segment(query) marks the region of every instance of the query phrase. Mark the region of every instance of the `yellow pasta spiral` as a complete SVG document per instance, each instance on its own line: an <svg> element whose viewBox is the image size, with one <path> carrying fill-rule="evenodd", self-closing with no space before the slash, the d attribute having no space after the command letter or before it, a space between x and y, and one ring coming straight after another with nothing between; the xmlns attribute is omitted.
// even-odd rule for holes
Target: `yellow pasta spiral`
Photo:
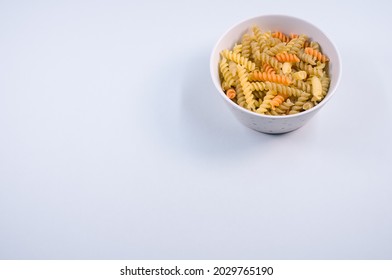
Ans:
<svg viewBox="0 0 392 280"><path fill-rule="evenodd" d="M289 110L289 114L295 114L300 112L303 111L303 105L307 102L311 95L310 93L303 92L298 98L296 102L295 102L293 107L292 105L290 112Z"/></svg>
<svg viewBox="0 0 392 280"><path fill-rule="evenodd" d="M261 53L259 58L257 59L260 60L262 64L267 64L271 65L274 69L279 71L281 69L282 65L275 57L269 56L269 55L265 53Z"/></svg>
<svg viewBox="0 0 392 280"><path fill-rule="evenodd" d="M226 87L224 88L229 88L234 84L235 80L231 72L230 72L228 63L226 58L222 58L221 62L220 63L220 70L222 75L225 82L224 86Z"/></svg>
<svg viewBox="0 0 392 280"><path fill-rule="evenodd" d="M307 37L306 35L301 35L296 38L294 38L288 43L286 47L286 51L289 53L296 54L303 48L305 41L306 43Z"/></svg>
<svg viewBox="0 0 392 280"><path fill-rule="evenodd" d="M259 108L257 108L256 112L262 114L266 114L271 107L270 101L276 96L276 92L271 90L269 90L264 98L262 103L259 106Z"/></svg>
<svg viewBox="0 0 392 280"><path fill-rule="evenodd" d="M249 82L248 81L248 74L243 66L239 65L237 65L238 71L237 70L239 78L244 94L246 102L246 108L248 108L250 110L255 110L255 101L256 101L254 96L252 93L252 88Z"/></svg>
<svg viewBox="0 0 392 280"><path fill-rule="evenodd" d="M312 56L308 54L301 50L297 54L298 58L303 61L312 65L316 65L315 58Z"/></svg>
<svg viewBox="0 0 392 280"><path fill-rule="evenodd" d="M235 91L236 89L237 99L237 104L240 105L240 106L245 108L246 106L246 102L244 93L242 87L240 83L239 82L236 86L236 87Z"/></svg>
<svg viewBox="0 0 392 280"><path fill-rule="evenodd" d="M319 69L315 67L312 67L312 66L305 63L301 61L302 62L297 62L296 65L299 69L304 71L308 74L310 75L321 76L323 75L323 73L322 69Z"/></svg>
<svg viewBox="0 0 392 280"><path fill-rule="evenodd" d="M262 53L268 46L267 41L265 40L269 39L265 37L267 36L263 36L263 34L258 26L253 26L252 30L255 36L257 43L259 44L260 50Z"/></svg>
<svg viewBox="0 0 392 280"><path fill-rule="evenodd" d="M256 66L255 63L254 63L250 61L246 58L237 53L238 54L233 53L233 52L226 49L221 52L222 56L243 66L247 69L247 70L252 71L254 70Z"/></svg>
<svg viewBox="0 0 392 280"><path fill-rule="evenodd" d="M300 80L294 80L293 85L294 86L299 89L306 92L311 92L311 85Z"/></svg>
<svg viewBox="0 0 392 280"><path fill-rule="evenodd" d="M275 112L280 113L278 114L283 114L285 115L289 113L290 109L294 104L290 99L288 99L285 101L281 104L280 104L278 108L276 108Z"/></svg>
<svg viewBox="0 0 392 280"><path fill-rule="evenodd" d="M294 88L280 84L267 81L265 84L267 89L275 91L279 93L284 94L288 96L293 96L298 97L296 96L301 96L304 92L296 88Z"/></svg>
<svg viewBox="0 0 392 280"><path fill-rule="evenodd" d="M252 82L248 83L250 84L252 91L263 91L267 88L266 87L265 83L261 82Z"/></svg>
<svg viewBox="0 0 392 280"><path fill-rule="evenodd" d="M251 49L251 45L250 47L251 41L251 39L249 34L244 34L242 38L242 55L244 58L248 58L250 57Z"/></svg>

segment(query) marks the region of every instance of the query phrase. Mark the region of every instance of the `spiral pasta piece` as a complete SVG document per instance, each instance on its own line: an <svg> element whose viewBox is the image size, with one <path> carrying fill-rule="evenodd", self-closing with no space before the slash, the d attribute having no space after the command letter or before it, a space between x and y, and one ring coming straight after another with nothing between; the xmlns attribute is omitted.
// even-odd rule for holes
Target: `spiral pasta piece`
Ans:
<svg viewBox="0 0 392 280"><path fill-rule="evenodd" d="M227 59L223 58L222 59L220 63L220 70L224 80L226 82L225 84L225 88L229 88L234 84L235 80L232 74L229 69L229 66L227 62Z"/></svg>
<svg viewBox="0 0 392 280"><path fill-rule="evenodd" d="M246 102L246 108L250 110L255 110L255 101L256 101L254 96L252 93L252 89L250 84L248 81L248 74L243 66L239 65L237 65L237 69L238 75L241 85L242 86Z"/></svg>
<svg viewBox="0 0 392 280"><path fill-rule="evenodd" d="M313 106L314 108L314 106L313 102L308 101L301 107L305 110L308 110L312 108Z"/></svg>
<svg viewBox="0 0 392 280"><path fill-rule="evenodd" d="M242 56L245 58L249 59L251 52L251 39L249 34L244 34L242 38L242 43L241 41L242 47Z"/></svg>
<svg viewBox="0 0 392 280"><path fill-rule="evenodd" d="M286 44L284 43L279 43L274 46L270 48L265 50L264 52L270 56L272 56L272 57L279 53L283 52L286 48Z"/></svg>
<svg viewBox="0 0 392 280"><path fill-rule="evenodd" d="M265 83L261 82L250 82L250 87L252 91L263 91L267 88L266 87Z"/></svg>
<svg viewBox="0 0 392 280"><path fill-rule="evenodd" d="M268 64L264 64L263 67L263 71L269 74L276 74L276 73L275 69Z"/></svg>
<svg viewBox="0 0 392 280"><path fill-rule="evenodd" d="M266 94L266 95L263 100L263 101L259 106L259 108L255 111L258 113L262 114L266 114L271 107L270 101L275 97L277 93L275 91L269 90Z"/></svg>
<svg viewBox="0 0 392 280"><path fill-rule="evenodd" d="M287 52L292 54L296 54L303 48L305 41L306 43L307 37L306 35L300 35L299 37L295 38L294 38L287 44L286 49Z"/></svg>
<svg viewBox="0 0 392 280"><path fill-rule="evenodd" d="M313 41L311 41L309 45L312 49L319 51L320 51L320 46L317 42Z"/></svg>
<svg viewBox="0 0 392 280"><path fill-rule="evenodd" d="M251 45L251 51L253 60L258 61L258 59L260 56L260 47L259 45L256 41L252 41L250 45Z"/></svg>
<svg viewBox="0 0 392 280"><path fill-rule="evenodd" d="M306 92L311 92L311 85L307 83L300 80L294 80L293 85L294 86L299 89Z"/></svg>
<svg viewBox="0 0 392 280"><path fill-rule="evenodd" d="M226 96L230 99L234 99L236 96L236 91L232 88L228 89L226 92Z"/></svg>
<svg viewBox="0 0 392 280"><path fill-rule="evenodd" d="M273 34L272 32L272 37L280 39L282 42L286 42L286 43L290 41L289 37L288 37L284 34L281 32L274 32Z"/></svg>
<svg viewBox="0 0 392 280"><path fill-rule="evenodd" d="M285 43L280 40L281 39L275 38L271 36L272 37L268 38L267 43L270 48L271 48L281 43Z"/></svg>
<svg viewBox="0 0 392 280"><path fill-rule="evenodd" d="M284 94L284 95L297 97L302 95L302 94L306 92L299 90L301 89L294 88L280 84L267 81L265 82L266 88L266 89L275 91L278 93Z"/></svg>
<svg viewBox="0 0 392 280"><path fill-rule="evenodd" d="M275 108L279 106L287 99L287 96L283 94L280 93L278 94L270 101L271 109L273 110L277 109Z"/></svg>
<svg viewBox="0 0 392 280"><path fill-rule="evenodd" d="M320 52L310 47L306 47L304 51L308 54L312 56L318 60L322 62L325 62L330 60L324 55Z"/></svg>
<svg viewBox="0 0 392 280"><path fill-rule="evenodd" d="M322 69L320 69L313 67L312 66L301 61L302 62L297 62L296 65L298 68L304 71L309 75L313 75L321 77L323 74L323 73Z"/></svg>
<svg viewBox="0 0 392 280"><path fill-rule="evenodd" d="M254 63L243 57L239 54L234 54L233 52L226 49L221 52L222 56L229 60L234 61L234 62L243 66L247 69L247 70L252 71L254 70L256 66L255 63Z"/></svg>
<svg viewBox="0 0 392 280"><path fill-rule="evenodd" d="M249 79L252 81L272 81L272 82L281 84L288 85L292 83L292 82L288 77L280 75L272 74L265 72L261 72L256 70L250 75Z"/></svg>
<svg viewBox="0 0 392 280"><path fill-rule="evenodd" d="M260 51L262 51L269 46L264 38L262 33L259 27L255 26L253 26L252 30L254 34L256 41L258 44L260 48Z"/></svg>
<svg viewBox="0 0 392 280"><path fill-rule="evenodd" d="M311 95L310 93L303 92L298 98L297 100L291 108L291 109L289 112L289 114L295 114L300 112L303 111L303 106L309 99Z"/></svg>
<svg viewBox="0 0 392 280"><path fill-rule="evenodd" d="M268 64L272 66L275 70L280 70L282 66L282 62L281 64L275 57L272 57L265 53L261 53L259 59L260 60L262 64Z"/></svg>
<svg viewBox="0 0 392 280"><path fill-rule="evenodd" d="M246 101L244 93L242 87L240 83L237 83L235 90L236 90L237 100L237 104L240 105L240 106L245 108L246 106Z"/></svg>
<svg viewBox="0 0 392 280"><path fill-rule="evenodd" d="M292 106L294 106L294 104L290 99L286 99L286 101L285 101L281 104L280 104L278 108L276 108L275 112L279 113L280 114L284 114L284 115L288 114Z"/></svg>
<svg viewBox="0 0 392 280"><path fill-rule="evenodd" d="M285 53L280 53L275 56L278 61L281 62L300 62L300 60L295 54Z"/></svg>
<svg viewBox="0 0 392 280"><path fill-rule="evenodd" d="M235 44L235 46L233 48L233 53L236 54L241 54L242 52L242 48L243 48L242 44Z"/></svg>
<svg viewBox="0 0 392 280"><path fill-rule="evenodd" d="M297 53L298 58L302 61L310 64L311 65L316 65L315 58L312 56L306 53L302 50Z"/></svg>
<svg viewBox="0 0 392 280"><path fill-rule="evenodd" d="M327 93L329 88L330 80L328 76L324 75L325 76L321 77L322 93L323 96L326 96Z"/></svg>
<svg viewBox="0 0 392 280"><path fill-rule="evenodd" d="M237 64L235 62L231 61L229 61L228 64L230 73L231 73L233 77L235 77L237 73Z"/></svg>

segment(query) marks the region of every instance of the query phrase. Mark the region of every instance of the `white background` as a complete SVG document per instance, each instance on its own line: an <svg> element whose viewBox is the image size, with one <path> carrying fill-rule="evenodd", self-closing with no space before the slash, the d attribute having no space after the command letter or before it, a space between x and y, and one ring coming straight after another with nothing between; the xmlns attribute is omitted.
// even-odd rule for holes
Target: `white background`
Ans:
<svg viewBox="0 0 392 280"><path fill-rule="evenodd" d="M388 1L362 1L351 3L332 1L316 3L307 1L0 1L0 259L392 259L392 140L391 43L392 9ZM237 22L253 16L270 13L291 15L310 21L327 33L340 50L343 67L342 81L336 95L306 126L292 133L276 136L261 134L242 126L231 114L211 82L209 71L209 56L213 46L223 32Z"/></svg>

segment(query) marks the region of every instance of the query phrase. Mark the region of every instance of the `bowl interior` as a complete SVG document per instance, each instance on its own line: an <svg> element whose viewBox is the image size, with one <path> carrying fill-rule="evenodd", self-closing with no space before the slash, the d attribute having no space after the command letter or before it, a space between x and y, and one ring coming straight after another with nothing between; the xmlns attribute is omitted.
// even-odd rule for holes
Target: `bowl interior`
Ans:
<svg viewBox="0 0 392 280"><path fill-rule="evenodd" d="M327 95L320 104L328 101L331 97L339 83L341 72L341 64L339 54L335 46L325 34L318 28L312 24L301 19L289 16L279 15L265 15L246 20L238 24L231 28L220 38L215 46L211 55L210 65L210 69L213 81L216 87L223 97L233 105L244 110L246 110L241 107L227 98L221 87L218 64L220 59L220 52L225 49L232 49L234 45L240 41L243 34L247 33L250 27L254 25L258 25L262 31L280 31L286 34L294 33L299 34L304 34L308 36L310 40L317 41L320 45L322 52L329 57L329 73L331 80L330 88ZM315 106L315 107L307 111L300 113L303 114L313 110L319 106ZM287 117L295 116L299 114L286 116ZM256 114L249 111L248 112L252 114Z"/></svg>

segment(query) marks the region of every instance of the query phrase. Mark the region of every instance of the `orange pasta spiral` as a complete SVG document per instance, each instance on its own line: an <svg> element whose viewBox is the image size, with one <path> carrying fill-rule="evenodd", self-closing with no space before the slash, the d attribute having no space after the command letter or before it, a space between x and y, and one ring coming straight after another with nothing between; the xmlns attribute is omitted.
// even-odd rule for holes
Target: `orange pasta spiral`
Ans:
<svg viewBox="0 0 392 280"><path fill-rule="evenodd" d="M286 43L290 41L290 38L286 36L286 35L281 32L274 32L272 35L273 38L277 38L281 40L282 42L286 42Z"/></svg>
<svg viewBox="0 0 392 280"><path fill-rule="evenodd" d="M257 70L256 70L249 76L250 80L257 81L269 81L280 84L287 85L291 84L293 82L287 77L282 75L278 75L265 72L261 72Z"/></svg>
<svg viewBox="0 0 392 280"><path fill-rule="evenodd" d="M306 48L305 49L305 53L306 53L314 57L318 60L324 63L327 61L329 61L329 59L324 55L320 52L312 48L308 47Z"/></svg>
<svg viewBox="0 0 392 280"><path fill-rule="evenodd" d="M301 60L294 54L284 53L280 53L275 56L278 61L281 62L298 62Z"/></svg>
<svg viewBox="0 0 392 280"><path fill-rule="evenodd" d="M263 67L264 72L265 72L269 74L276 74L275 70L272 66L268 64L264 64Z"/></svg>
<svg viewBox="0 0 392 280"><path fill-rule="evenodd" d="M232 88L231 88L227 90L226 93L227 97L230 99L234 99L236 96L236 91Z"/></svg>
<svg viewBox="0 0 392 280"><path fill-rule="evenodd" d="M274 97L270 102L271 108L273 110L275 110L275 108L281 105L287 98L287 96L281 93L280 93Z"/></svg>

